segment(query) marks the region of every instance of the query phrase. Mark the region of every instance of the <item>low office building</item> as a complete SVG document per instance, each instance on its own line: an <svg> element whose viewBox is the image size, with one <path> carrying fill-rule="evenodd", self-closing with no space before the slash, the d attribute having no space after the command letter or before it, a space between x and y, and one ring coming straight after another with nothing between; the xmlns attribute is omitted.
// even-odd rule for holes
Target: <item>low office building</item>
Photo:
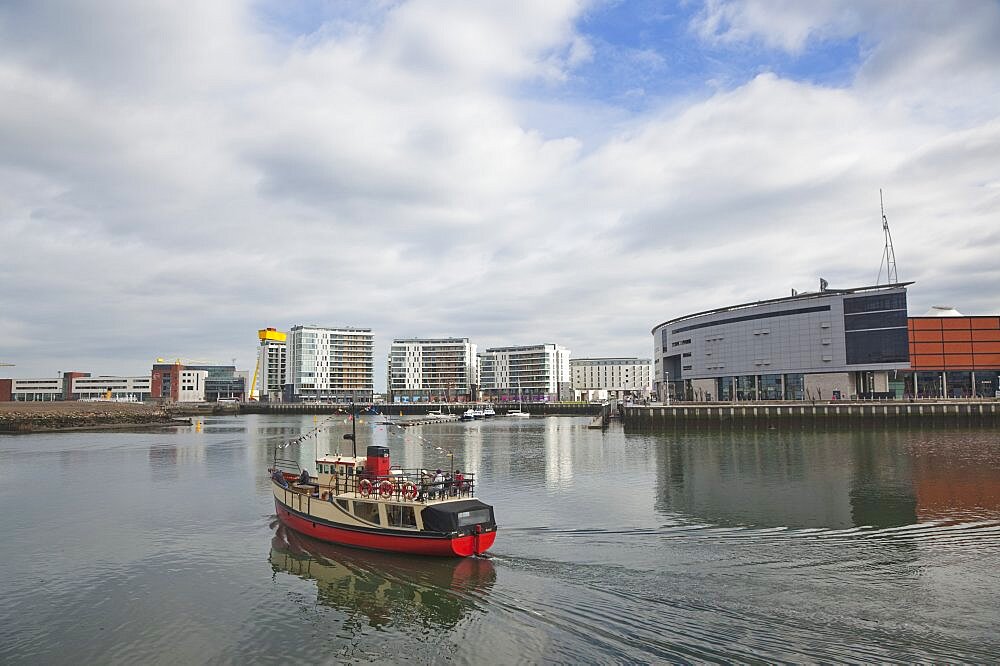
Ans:
<svg viewBox="0 0 1000 666"><path fill-rule="evenodd" d="M387 384L390 402L466 402L474 399L477 387L476 370L477 346L469 342L469 338L440 338L418 339L393 339L388 356L387 372Z"/></svg>
<svg viewBox="0 0 1000 666"><path fill-rule="evenodd" d="M659 398L703 400L760 400L845 399L855 397L887 397L897 392L900 371L909 369L909 345L906 292L907 283L849 289L830 289L715 309L669 320L652 329L654 345L654 388Z"/></svg>
<svg viewBox="0 0 1000 666"><path fill-rule="evenodd" d="M287 372L284 399L290 402L332 402L336 403L371 402L374 390L374 337L370 328L341 327L337 328L298 325L291 328L287 342Z"/></svg>
<svg viewBox="0 0 1000 666"><path fill-rule="evenodd" d="M131 400L142 402L151 398L151 376L93 376L89 373L77 372L64 372L61 377L17 379L0 379L0 402L5 401L31 402L42 401L104 400Z"/></svg>
<svg viewBox="0 0 1000 666"><path fill-rule="evenodd" d="M171 364L155 364L152 369L151 391L153 399L161 400L167 402L204 402L208 400L207 389L209 370L190 368L178 363ZM217 394L215 400L219 399Z"/></svg>
<svg viewBox="0 0 1000 666"><path fill-rule="evenodd" d="M129 377L109 376L102 376L92 377L88 375L71 378L71 391L75 400L111 399L116 400L132 400L143 402L151 398L151 375Z"/></svg>
<svg viewBox="0 0 1000 666"><path fill-rule="evenodd" d="M216 402L220 399L241 401L245 399L248 382L245 371L237 371L234 365L186 365L177 362L153 364L152 370L151 394L153 398L169 402Z"/></svg>
<svg viewBox="0 0 1000 666"><path fill-rule="evenodd" d="M651 389L651 373L652 363L651 359L627 358L589 358L569 360L572 379L572 385L576 399L590 401L610 399L645 398L649 396Z"/></svg>
<svg viewBox="0 0 1000 666"><path fill-rule="evenodd" d="M571 351L559 345L549 343L536 345L489 348L479 358L479 370L481 397L485 400L503 402L523 400L528 401L568 401L574 399L569 364Z"/></svg>

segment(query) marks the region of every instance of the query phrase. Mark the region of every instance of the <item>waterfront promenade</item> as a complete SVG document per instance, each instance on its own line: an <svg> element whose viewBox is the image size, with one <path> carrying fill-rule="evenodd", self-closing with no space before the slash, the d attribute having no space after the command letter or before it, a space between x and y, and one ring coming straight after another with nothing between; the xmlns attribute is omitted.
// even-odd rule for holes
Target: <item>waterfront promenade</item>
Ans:
<svg viewBox="0 0 1000 666"><path fill-rule="evenodd" d="M944 400L940 401L892 401L878 402L838 401L710 403L681 402L670 405L624 406L620 407L620 415L626 427L641 428L654 428L681 426L725 427L730 426L765 426L817 424L829 425L882 424L1000 425L1000 400Z"/></svg>

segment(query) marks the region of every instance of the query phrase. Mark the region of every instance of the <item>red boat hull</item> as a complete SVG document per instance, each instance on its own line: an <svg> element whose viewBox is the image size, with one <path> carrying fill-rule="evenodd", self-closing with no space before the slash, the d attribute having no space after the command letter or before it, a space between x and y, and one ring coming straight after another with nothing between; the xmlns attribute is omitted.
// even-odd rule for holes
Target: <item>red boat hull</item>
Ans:
<svg viewBox="0 0 1000 666"><path fill-rule="evenodd" d="M413 534L398 535L359 529L350 529L338 527L325 521L320 521L295 511L275 499L275 505L278 518L291 529L319 540L337 544L376 550L411 554L450 557L465 557L484 553L493 545L496 535L495 531L472 535L454 537Z"/></svg>

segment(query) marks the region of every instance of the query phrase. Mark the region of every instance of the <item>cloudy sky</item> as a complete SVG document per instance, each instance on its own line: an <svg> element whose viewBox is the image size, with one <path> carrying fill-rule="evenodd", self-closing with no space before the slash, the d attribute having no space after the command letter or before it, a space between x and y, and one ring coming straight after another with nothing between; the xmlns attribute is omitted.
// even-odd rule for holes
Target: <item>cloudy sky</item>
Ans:
<svg viewBox="0 0 1000 666"><path fill-rule="evenodd" d="M651 355L653 325L689 312L816 288L819 276L840 288L875 283L883 247L878 188L883 188L901 280L911 280L910 313L941 303L971 314L1000 313L1000 8L998 2L901 1L516 2L158 1L6 1L0 9L0 360L18 364L0 374L25 378L71 369L141 375L157 356L253 365L258 327L302 324L371 326L377 336L376 388L384 387L385 351L394 337L457 336L485 346L555 342L570 347L574 356Z"/></svg>

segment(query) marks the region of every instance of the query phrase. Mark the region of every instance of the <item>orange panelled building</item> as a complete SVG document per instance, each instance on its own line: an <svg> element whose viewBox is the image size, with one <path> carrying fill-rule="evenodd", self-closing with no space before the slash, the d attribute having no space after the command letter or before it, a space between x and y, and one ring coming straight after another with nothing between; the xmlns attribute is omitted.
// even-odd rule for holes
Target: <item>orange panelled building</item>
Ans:
<svg viewBox="0 0 1000 666"><path fill-rule="evenodd" d="M941 317L908 317L908 326L910 361L917 395L959 397L980 396L992 398L997 390L997 376L1000 369L1000 316L945 316Z"/></svg>

